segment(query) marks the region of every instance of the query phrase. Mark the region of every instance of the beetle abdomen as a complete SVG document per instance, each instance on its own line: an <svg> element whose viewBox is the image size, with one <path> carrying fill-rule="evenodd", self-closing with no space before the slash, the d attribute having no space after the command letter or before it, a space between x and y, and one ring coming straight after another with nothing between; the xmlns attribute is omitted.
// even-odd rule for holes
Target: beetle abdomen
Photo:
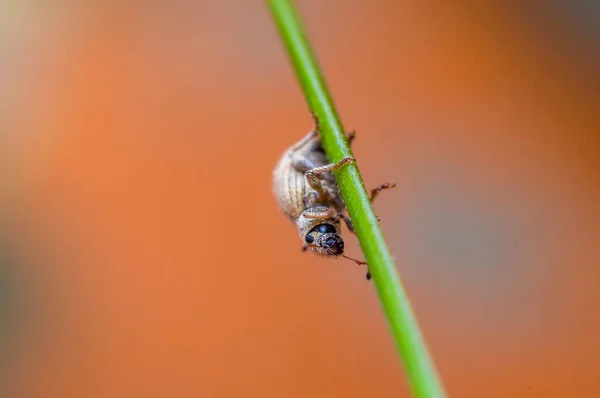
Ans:
<svg viewBox="0 0 600 398"><path fill-rule="evenodd" d="M274 193L280 207L285 214L291 219L295 219L304 211L305 207L303 201L305 196L314 191L307 183L304 173L298 171L292 165L290 156L286 153L282 158L274 172Z"/></svg>
<svg viewBox="0 0 600 398"><path fill-rule="evenodd" d="M321 148L318 137L312 137L310 134L286 151L280 160L273 173L274 183L274 193L279 205L282 210L291 220L295 220L306 208L321 204L328 204L329 198L318 198L314 189L308 184L305 173L310 168L320 167L329 164L328 158ZM337 198L337 185L331 173L326 173L321 180L323 188ZM295 167L292 160L294 156L302 160L301 164ZM309 198L305 205L304 198ZM340 199L335 203L341 203Z"/></svg>

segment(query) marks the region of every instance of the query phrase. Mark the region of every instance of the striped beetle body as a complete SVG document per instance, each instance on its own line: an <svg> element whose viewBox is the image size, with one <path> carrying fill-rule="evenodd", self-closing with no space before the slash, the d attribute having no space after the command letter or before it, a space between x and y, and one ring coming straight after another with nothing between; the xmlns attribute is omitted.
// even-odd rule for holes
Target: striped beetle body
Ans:
<svg viewBox="0 0 600 398"><path fill-rule="evenodd" d="M318 121L315 116L315 129L287 150L280 160L273 173L274 194L281 209L296 224L299 236L303 243L303 250L309 250L323 257L330 258L345 257L359 264L367 264L361 261L350 258L344 255L344 242L341 236L341 225L340 220L344 220L349 229L353 233L353 228L350 218L344 213L345 207L343 200L340 195L333 172L346 164L355 162L354 157L346 157L336 163L330 163L322 147L318 129ZM393 187L396 184L384 184L371 191L371 202L381 190ZM354 133L349 133L348 140L351 145L354 138ZM370 273L367 273L367 279L370 279Z"/></svg>

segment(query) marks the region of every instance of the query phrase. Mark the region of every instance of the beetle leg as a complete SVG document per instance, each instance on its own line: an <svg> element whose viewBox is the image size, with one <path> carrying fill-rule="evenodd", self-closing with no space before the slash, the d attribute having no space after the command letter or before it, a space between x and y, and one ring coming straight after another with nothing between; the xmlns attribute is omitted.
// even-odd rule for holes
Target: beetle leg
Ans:
<svg viewBox="0 0 600 398"><path fill-rule="evenodd" d="M327 165L310 169L311 170L306 171L305 176L309 185L319 194L319 197L323 199L327 197L328 194L324 188L321 182L321 177L326 173L332 172L349 163L356 162L355 158L351 157L346 157L336 163Z"/></svg>
<svg viewBox="0 0 600 398"><path fill-rule="evenodd" d="M352 146L353 140L354 140L356 136L356 132L353 130L354 131L350 131L347 135L346 138L348 142L349 146Z"/></svg>
<svg viewBox="0 0 600 398"><path fill-rule="evenodd" d="M311 219L317 219L328 220L336 217L338 213L337 214L336 210L330 207L313 207L315 208L310 208L303 211L302 214L303 217Z"/></svg>
<svg viewBox="0 0 600 398"><path fill-rule="evenodd" d="M305 173L310 170L315 168L316 167L314 163L309 160L305 157L300 155L301 154L293 154L292 157L292 166L298 171L302 173Z"/></svg>
<svg viewBox="0 0 600 398"><path fill-rule="evenodd" d="M311 113L315 127L314 130L315 132L320 133L320 128L319 130L320 123L318 118L315 112L311 110ZM348 133L346 137L349 144L350 145L352 145L352 141L354 140L356 133L354 130Z"/></svg>
<svg viewBox="0 0 600 398"><path fill-rule="evenodd" d="M314 191L312 191L303 197L303 204L304 208L309 208L313 198L316 199L318 198L318 193Z"/></svg>
<svg viewBox="0 0 600 398"><path fill-rule="evenodd" d="M320 133L320 128L319 130L320 124L318 117L315 112L311 109L311 114L313 119L314 125L315 126L314 129L315 132Z"/></svg>
<svg viewBox="0 0 600 398"><path fill-rule="evenodd" d="M307 172L318 168L314 163L302 156L298 154L294 154L292 157L292 166L298 171L306 174ZM324 197L322 193L312 191L303 197L303 204L305 208L309 207L310 202L313 197L317 200L312 202L317 203L319 200L324 201L330 197L329 193ZM327 175L322 178L330 182L330 180L335 181L332 175Z"/></svg>
<svg viewBox="0 0 600 398"><path fill-rule="evenodd" d="M353 233L355 232L354 229L352 222L349 216L346 215L342 213L338 213L337 217L343 219L349 230Z"/></svg>
<svg viewBox="0 0 600 398"><path fill-rule="evenodd" d="M354 262L358 265L366 265L367 267L366 279L369 280L372 278L372 275L371 275L369 266L367 262L362 261L351 258L343 254L341 256Z"/></svg>
<svg viewBox="0 0 600 398"><path fill-rule="evenodd" d="M382 190L394 188L396 185L396 183L385 183L371 190L370 200L371 204L377 196Z"/></svg>

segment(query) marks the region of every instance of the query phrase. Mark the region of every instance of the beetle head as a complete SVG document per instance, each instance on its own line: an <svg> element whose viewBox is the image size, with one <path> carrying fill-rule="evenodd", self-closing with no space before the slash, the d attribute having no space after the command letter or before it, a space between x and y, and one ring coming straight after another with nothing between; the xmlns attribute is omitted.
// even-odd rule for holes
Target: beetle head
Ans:
<svg viewBox="0 0 600 398"><path fill-rule="evenodd" d="M308 245L308 248L319 255L328 257L330 256L337 257L343 254L344 248L344 242L339 234L335 225L331 223L322 223L311 229L306 235L305 240Z"/></svg>

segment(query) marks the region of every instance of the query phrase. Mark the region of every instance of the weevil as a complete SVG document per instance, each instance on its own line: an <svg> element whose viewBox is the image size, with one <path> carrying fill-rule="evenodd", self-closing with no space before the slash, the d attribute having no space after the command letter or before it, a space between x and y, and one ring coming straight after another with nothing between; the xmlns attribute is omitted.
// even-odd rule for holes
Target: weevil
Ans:
<svg viewBox="0 0 600 398"><path fill-rule="evenodd" d="M354 157L345 157L336 163L331 163L325 153L321 144L318 119L313 115L315 123L315 128L303 138L288 149L281 158L273 173L275 196L280 207L287 217L296 224L299 236L303 243L303 251L309 250L321 256L328 258L344 257L360 265L369 265L365 262L347 257L344 253L344 242L341 236L341 220L343 220L350 231L354 232L351 220L345 213L345 205L332 172L356 161ZM395 187L395 184L386 183L379 186L371 191L370 201L373 201L380 191ZM351 146L355 137L355 133L351 131L346 138ZM367 270L367 280L372 276Z"/></svg>

